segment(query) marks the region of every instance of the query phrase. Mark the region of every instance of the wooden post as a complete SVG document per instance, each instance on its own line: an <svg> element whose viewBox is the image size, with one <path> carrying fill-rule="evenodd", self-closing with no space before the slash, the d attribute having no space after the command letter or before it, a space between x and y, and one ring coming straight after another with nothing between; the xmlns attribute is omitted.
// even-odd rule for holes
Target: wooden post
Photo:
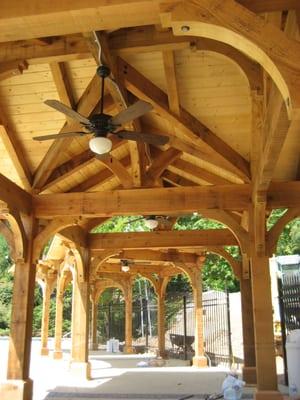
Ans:
<svg viewBox="0 0 300 400"><path fill-rule="evenodd" d="M7 381L0 384L0 396L1 400L31 400L32 396L33 382L29 377L32 329L32 319L33 311L36 267L32 262L32 254L33 220L28 217L27 235L28 239L28 253L26 258L26 262L16 261L14 275L14 281L10 335L7 372Z"/></svg>
<svg viewBox="0 0 300 400"><path fill-rule="evenodd" d="M257 382L257 387L256 400L267 399L283 399L282 395L278 391L275 358L275 351L273 325L271 291L269 267L269 260L267 256L258 256L254 255L251 260L251 273L252 289L253 309L254 323L255 343Z"/></svg>
<svg viewBox="0 0 300 400"><path fill-rule="evenodd" d="M250 384L256 384L256 370L255 347L254 334L253 317L253 313L251 279L243 279L241 276L240 285L241 295L242 317L243 341L244 357L243 380Z"/></svg>
<svg viewBox="0 0 300 400"><path fill-rule="evenodd" d="M80 378L85 377L86 379L90 379L90 364L88 361L88 332L89 310L89 285L87 281L79 281L78 277L75 277L73 284L73 299L72 322L72 339L71 360L70 368L72 373Z"/></svg>
<svg viewBox="0 0 300 400"><path fill-rule="evenodd" d="M197 261L197 265L193 267L188 267L182 266L182 269L188 274L193 290L194 305L195 321L195 339L194 343L195 355L193 358L193 366L200 367L207 367L207 360L204 354L203 326L203 319L202 296L202 271L201 269L205 260L205 257L199 257Z"/></svg>
<svg viewBox="0 0 300 400"><path fill-rule="evenodd" d="M46 356L49 354L48 343L49 321L50 303L51 292L52 294L54 280L53 277L46 276L42 286L43 298L42 318L41 335L41 349L40 353L42 356Z"/></svg>
<svg viewBox="0 0 300 400"><path fill-rule="evenodd" d="M57 282L56 304L55 328L55 334L54 347L53 358L56 359L61 359L63 356L61 345L62 337L63 311L63 303L64 285L62 284L62 280L66 280L64 279L66 278L59 276Z"/></svg>
<svg viewBox="0 0 300 400"><path fill-rule="evenodd" d="M129 279L126 283L125 296L125 352L128 353L133 353L132 340L132 283Z"/></svg>
<svg viewBox="0 0 300 400"><path fill-rule="evenodd" d="M165 293L160 293L157 298L158 304L158 317L157 315L158 323L158 346L159 354L161 357L165 357L165 306Z"/></svg>

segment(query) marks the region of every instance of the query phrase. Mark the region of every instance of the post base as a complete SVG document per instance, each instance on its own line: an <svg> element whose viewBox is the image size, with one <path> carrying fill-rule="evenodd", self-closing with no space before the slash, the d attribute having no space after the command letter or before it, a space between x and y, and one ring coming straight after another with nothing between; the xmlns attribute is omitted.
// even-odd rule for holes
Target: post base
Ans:
<svg viewBox="0 0 300 400"><path fill-rule="evenodd" d="M79 379L85 379L90 380L91 378L91 366L89 362L81 362L71 361L69 366L69 370L72 376Z"/></svg>
<svg viewBox="0 0 300 400"><path fill-rule="evenodd" d="M282 400L284 399L284 395L277 391L268 391L258 390L254 395L254 399L257 400Z"/></svg>
<svg viewBox="0 0 300 400"><path fill-rule="evenodd" d="M63 357L63 352L61 351L54 351L53 354L53 359L57 359L56 360L64 358Z"/></svg>
<svg viewBox="0 0 300 400"><path fill-rule="evenodd" d="M49 354L49 349L47 348L41 348L40 353L41 356L48 356Z"/></svg>
<svg viewBox="0 0 300 400"><path fill-rule="evenodd" d="M243 380L248 384L255 384L257 383L256 372L256 367L243 367L242 372Z"/></svg>
<svg viewBox="0 0 300 400"><path fill-rule="evenodd" d="M196 367L200 368L207 367L207 360L205 356L194 356L192 362L193 360L193 366Z"/></svg>
<svg viewBox="0 0 300 400"><path fill-rule="evenodd" d="M10 379L0 383L0 396L1 400L32 400L33 386L33 382L31 379L23 380L10 380Z"/></svg>

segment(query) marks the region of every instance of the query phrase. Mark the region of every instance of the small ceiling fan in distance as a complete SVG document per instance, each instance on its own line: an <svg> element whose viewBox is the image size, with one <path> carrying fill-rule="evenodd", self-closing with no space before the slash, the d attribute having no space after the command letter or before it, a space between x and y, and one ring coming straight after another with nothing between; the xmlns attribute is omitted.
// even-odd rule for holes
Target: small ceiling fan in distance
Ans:
<svg viewBox="0 0 300 400"><path fill-rule="evenodd" d="M39 141L58 139L63 139L67 137L77 137L89 135L95 136L89 140L89 146L91 151L99 155L102 155L110 152L112 148L112 141L106 136L111 133L121 139L136 141L156 145L165 145L170 140L167 136L122 130L122 125L130 122L142 116L152 110L152 105L142 100L139 100L115 116L112 116L104 113L104 96L105 80L110 74L110 69L105 65L100 65L97 69L97 75L102 79L101 90L100 113L95 114L88 118L84 116L57 100L46 100L45 104L53 108L80 123L86 131L78 132L70 132L58 134L39 136L32 138Z"/></svg>

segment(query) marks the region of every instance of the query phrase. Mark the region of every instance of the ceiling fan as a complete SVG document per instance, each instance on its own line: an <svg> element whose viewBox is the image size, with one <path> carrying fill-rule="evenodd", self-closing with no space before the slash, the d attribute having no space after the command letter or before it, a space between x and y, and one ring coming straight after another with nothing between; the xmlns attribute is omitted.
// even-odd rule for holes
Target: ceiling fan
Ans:
<svg viewBox="0 0 300 400"><path fill-rule="evenodd" d="M160 222L165 222L170 218L169 216L161 215L149 215L147 216L142 216L126 222L126 225L138 221L143 221L146 227L150 229L156 229Z"/></svg>
<svg viewBox="0 0 300 400"><path fill-rule="evenodd" d="M146 261L137 261L130 259L120 259L121 271L124 272L128 272L130 269L130 267L135 265L137 266L148 265L152 262Z"/></svg>
<svg viewBox="0 0 300 400"><path fill-rule="evenodd" d="M102 155L110 152L112 148L112 142L107 136L110 134L116 135L118 138L122 139L142 142L155 145L165 145L170 140L167 136L152 134L123 130L122 125L142 116L153 109L151 104L142 100L139 100L115 116L112 116L104 113L104 94L105 80L110 74L110 69L105 65L100 65L97 69L97 75L102 79L101 90L100 113L95 114L88 118L84 116L57 100L46 100L45 104L64 114L70 118L74 119L80 123L86 131L78 132L70 132L58 134L39 136L32 138L39 141L58 139L63 139L67 137L77 137L89 135L95 136L89 140L89 146L91 151L99 155Z"/></svg>

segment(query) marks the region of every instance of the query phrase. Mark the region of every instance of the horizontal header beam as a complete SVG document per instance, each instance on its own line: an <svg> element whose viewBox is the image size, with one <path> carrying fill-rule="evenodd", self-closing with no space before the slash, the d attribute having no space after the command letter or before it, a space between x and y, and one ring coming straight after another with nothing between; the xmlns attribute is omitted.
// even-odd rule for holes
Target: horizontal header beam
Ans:
<svg viewBox="0 0 300 400"><path fill-rule="evenodd" d="M211 230L171 231L162 231L130 233L119 233L89 234L89 247L91 251L109 249L121 248L125 250L142 249L164 249L187 248L202 248L208 246L215 246L238 245L237 240L229 229L213 229Z"/></svg>
<svg viewBox="0 0 300 400"><path fill-rule="evenodd" d="M38 195L33 197L34 210L37 218L46 218L74 216L80 216L84 218L107 217L118 215L168 215L184 213L200 212L205 209L219 209L235 211L247 210L251 203L251 186L247 184L230 184L226 185L195 187L155 188L93 192ZM285 183L272 183L267 193L267 209L280 208L299 207L300 201L300 182L289 182Z"/></svg>

